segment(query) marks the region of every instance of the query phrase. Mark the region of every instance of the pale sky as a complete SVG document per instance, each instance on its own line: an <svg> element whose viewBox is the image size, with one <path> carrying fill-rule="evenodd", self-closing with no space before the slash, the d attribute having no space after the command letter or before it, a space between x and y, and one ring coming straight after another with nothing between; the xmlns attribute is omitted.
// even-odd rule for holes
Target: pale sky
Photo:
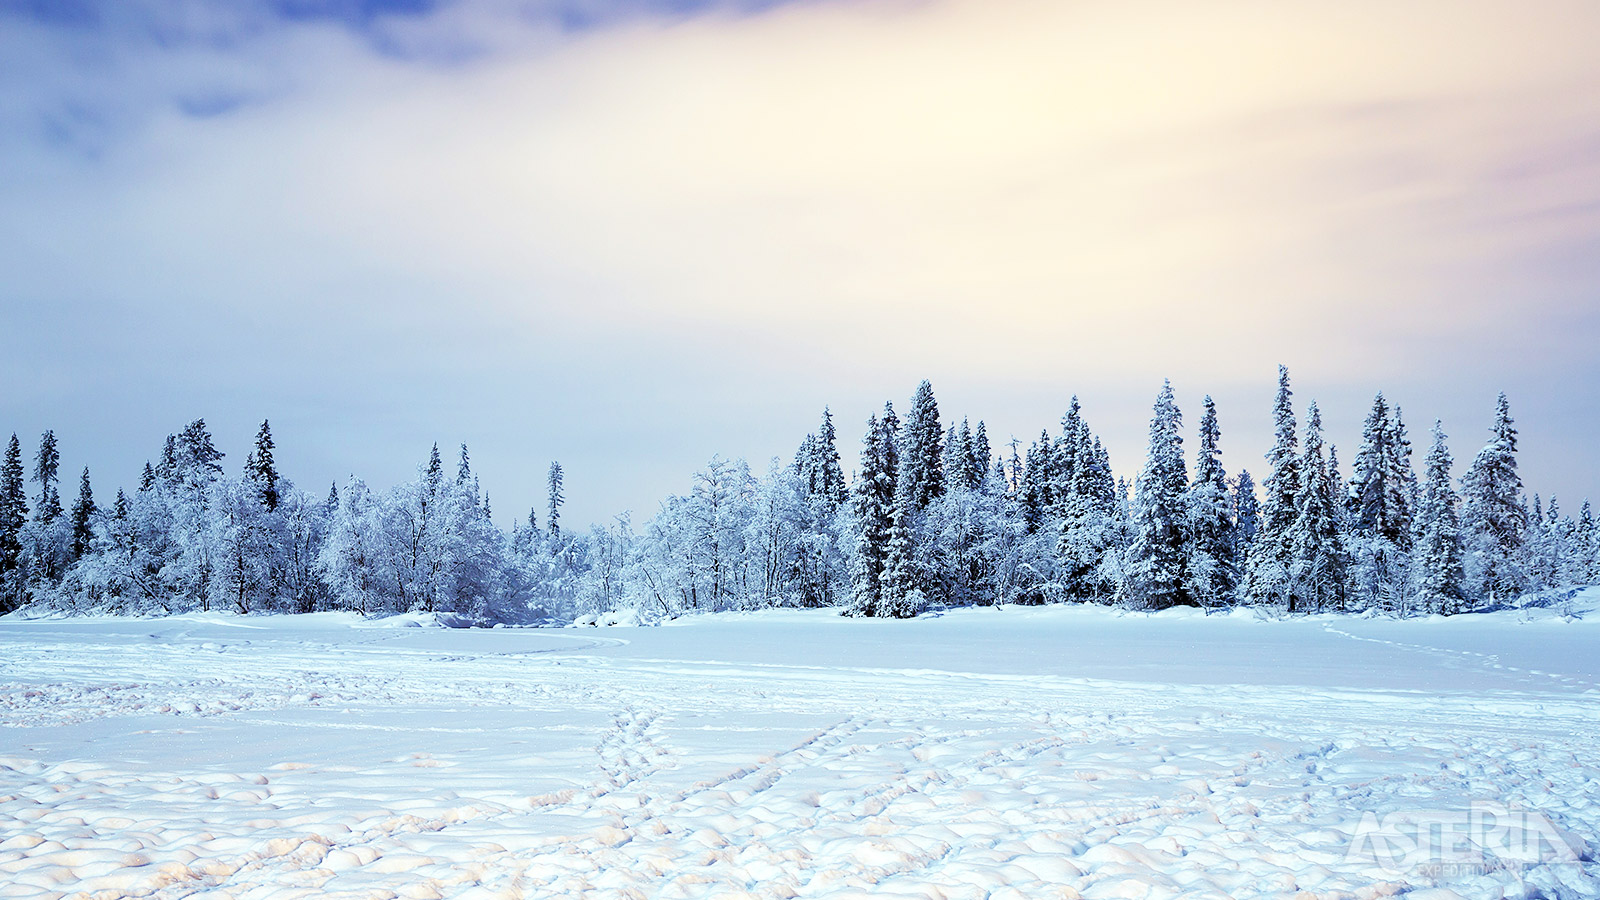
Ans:
<svg viewBox="0 0 1600 900"><path fill-rule="evenodd" d="M1172 379L1191 437L1204 393L1218 399L1227 469L1263 473L1277 363L1290 366L1300 407L1316 398L1348 472L1361 420L1377 389L1402 406L1419 449L1434 418L1443 418L1460 474L1486 436L1497 390L1510 394L1529 491L1599 499L1600 363L1600 6L1590 2L1046 2L971 0L857 2L293 0L0 0L0 421L31 449L44 427L58 432L68 484L87 463L103 498L133 481L166 434L203 415L236 470L262 417L272 419L283 472L316 494L353 472L382 488L409 477L435 440L451 458L465 440L502 521L542 503L545 467L558 458L567 472L568 523L648 515L712 455L786 458L831 404L849 468L867 415L930 377L945 415L987 419L995 444L1053 429L1074 393L1124 475L1141 465L1149 408L1164 378Z"/></svg>

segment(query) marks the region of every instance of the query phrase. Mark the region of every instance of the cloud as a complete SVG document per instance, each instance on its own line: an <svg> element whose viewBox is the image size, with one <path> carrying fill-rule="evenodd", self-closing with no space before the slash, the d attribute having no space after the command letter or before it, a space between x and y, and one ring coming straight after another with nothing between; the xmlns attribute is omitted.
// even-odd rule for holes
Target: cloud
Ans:
<svg viewBox="0 0 1600 900"><path fill-rule="evenodd" d="M1161 377L1220 396L1225 417L1263 419L1237 432L1241 459L1263 434L1275 363L1288 361L1354 429L1364 397L1381 386L1457 415L1593 343L1592 292L1600 211L1600 69L1585 43L1600 15L1591 4L1542 4L1532 13L1489 4L1066 4L1012 0L742 4L340 4L329 18L284 15L282 3L218 23L213 5L181 6L188 41L136 41L77 24L32 23L2 51L49 36L20 63L29 83L5 94L4 116L43 110L41 140L0 144L13 176L0 200L0 250L17 302L50 303L187 353L260 403L305 401L307 427L338 434L328 416L387 422L382 439L412 442L428 422L490 431L510 449L548 431L574 436L561 453L611 442L618 472L651 455L679 473L716 450L763 455L791 445L824 401L864 412L928 374L979 415L992 404L1022 434L1057 418L1067 392L1085 393L1126 469L1136 464L1145 405ZM136 378L176 386L194 371L113 348ZM332 376L360 386L343 404L311 402ZM606 498L636 508L656 492L633 486ZM526 409L537 424L483 423L506 409ZM75 359L73 383L96 379Z"/></svg>

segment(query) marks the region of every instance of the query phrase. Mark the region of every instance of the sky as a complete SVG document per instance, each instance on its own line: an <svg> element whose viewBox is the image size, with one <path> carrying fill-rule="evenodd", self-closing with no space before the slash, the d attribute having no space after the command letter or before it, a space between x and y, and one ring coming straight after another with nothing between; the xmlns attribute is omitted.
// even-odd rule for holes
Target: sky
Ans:
<svg viewBox="0 0 1600 900"><path fill-rule="evenodd" d="M132 484L168 434L203 416L236 471L262 418L272 420L281 471L315 494L353 473L382 488L412 477L435 441L449 458L464 441L502 522L540 504L551 459L565 468L568 523L646 518L712 456L786 460L830 405L849 468L867 416L930 378L945 416L985 419L996 444L1055 428L1074 394L1125 476L1142 464L1150 406L1169 377L1192 434L1206 393L1218 401L1225 466L1264 474L1277 364L1289 366L1301 412L1315 399L1347 469L1375 391L1401 406L1418 447L1440 417L1461 472L1487 436L1497 391L1507 392L1522 435L1520 462L1529 491L1600 500L1600 93L1600 6L1590 2L1035 2L1031 0L564 0L0 0L0 424L32 449L44 428L57 432L69 485L87 464L101 493Z"/></svg>

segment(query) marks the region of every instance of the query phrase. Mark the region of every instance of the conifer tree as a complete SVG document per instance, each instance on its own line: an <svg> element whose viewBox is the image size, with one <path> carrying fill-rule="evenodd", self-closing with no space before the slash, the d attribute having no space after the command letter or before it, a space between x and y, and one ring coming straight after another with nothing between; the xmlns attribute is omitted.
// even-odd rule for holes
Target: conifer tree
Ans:
<svg viewBox="0 0 1600 900"><path fill-rule="evenodd" d="M89 550L93 537L92 523L96 509L91 486L89 471L85 466L81 477L79 495L72 509L71 519L72 529L71 546L71 560L76 561L82 558Z"/></svg>
<svg viewBox="0 0 1600 900"><path fill-rule="evenodd" d="M29 511L26 497L24 468L18 437L13 433L6 451L3 464L0 468L0 615L19 608L24 598L25 574L23 570L23 550L21 536Z"/></svg>
<svg viewBox="0 0 1600 900"><path fill-rule="evenodd" d="M275 467L274 444L268 420L263 420L256 437L254 448L247 459L245 466L245 475L254 485L256 494L263 506L269 511L275 511L280 501L279 476Z"/></svg>
<svg viewBox="0 0 1600 900"><path fill-rule="evenodd" d="M35 512L36 520L43 524L53 522L63 511L56 486L58 481L59 457L56 438L51 430L47 430L41 437L40 447L36 455L33 480L40 485L38 504Z"/></svg>
<svg viewBox="0 0 1600 900"><path fill-rule="evenodd" d="M563 481L563 471L559 462L552 461L547 476L548 501L547 510L547 521L550 535L553 540L559 541L560 537L559 519L560 515L560 507L564 504Z"/></svg>
<svg viewBox="0 0 1600 900"><path fill-rule="evenodd" d="M874 616L881 615L882 588L893 524L897 478L900 466L896 441L899 425L891 404L886 404L882 418L869 416L862 446L860 469L855 485L856 555L850 612L857 615Z"/></svg>
<svg viewBox="0 0 1600 900"><path fill-rule="evenodd" d="M1441 423L1436 420L1433 430L1433 444L1426 460L1426 470L1419 510L1420 538L1416 543L1416 602L1422 611L1450 615L1464 610L1462 549L1457 514L1457 497L1451 486L1450 469L1452 462Z"/></svg>
<svg viewBox="0 0 1600 900"><path fill-rule="evenodd" d="M1290 531L1299 513L1298 490L1301 479L1295 419L1287 367L1280 365L1278 391L1274 406L1275 444L1267 456L1271 471L1264 483L1265 497L1259 508L1259 524L1247 560L1244 593L1249 602L1259 604L1285 604L1289 602L1291 548Z"/></svg>
<svg viewBox="0 0 1600 900"><path fill-rule="evenodd" d="M912 400L911 408L903 425L900 441L900 465L907 468L909 498L914 511L921 512L934 500L943 495L945 483L942 458L943 431L940 424L939 411L929 381L925 380L920 383Z"/></svg>
<svg viewBox="0 0 1600 900"><path fill-rule="evenodd" d="M986 480L990 469L990 463L993 453L987 433L984 421L980 420L969 445L971 460L970 464L971 470L976 473L977 482L973 487L982 487Z"/></svg>
<svg viewBox="0 0 1600 900"><path fill-rule="evenodd" d="M1232 508L1235 525L1235 558L1242 563L1248 556L1259 527L1259 500L1256 493L1256 485L1248 470L1242 469L1233 480L1233 489L1231 497Z"/></svg>
<svg viewBox="0 0 1600 900"><path fill-rule="evenodd" d="M1165 383L1154 406L1147 460L1136 483L1131 525L1135 533L1127 564L1125 594L1133 602L1155 609L1195 604L1196 599L1189 591L1187 534L1189 526L1184 496L1188 486L1186 468L1182 453L1181 413L1175 403L1169 381Z"/></svg>
<svg viewBox="0 0 1600 900"><path fill-rule="evenodd" d="M1304 449L1299 471L1302 481L1298 493L1298 515L1289 532L1290 559L1290 579L1289 612L1343 611L1346 594L1347 563L1340 526L1340 516L1323 456L1322 423L1317 406L1314 401L1309 407Z"/></svg>
<svg viewBox="0 0 1600 900"><path fill-rule="evenodd" d="M1506 397L1502 392L1498 397L1491 439L1476 456L1463 480L1461 525L1466 553L1465 560L1467 593L1478 601L1505 602L1516 599L1527 586L1523 560L1527 515L1522 498L1522 485L1516 462L1517 434Z"/></svg>
<svg viewBox="0 0 1600 900"><path fill-rule="evenodd" d="M1214 402L1209 395L1204 398L1204 411L1199 428L1199 444L1194 478L1187 491L1186 498L1189 555L1186 566L1186 592L1202 606L1218 606L1231 602L1238 582L1238 568L1234 553L1236 542L1231 512L1232 502L1220 456L1220 429Z"/></svg>
<svg viewBox="0 0 1600 900"><path fill-rule="evenodd" d="M465 485L473 479L470 463L470 458L467 445L464 441L460 446L460 450L456 480L458 485Z"/></svg>
<svg viewBox="0 0 1600 900"><path fill-rule="evenodd" d="M880 598L875 615L897 618L907 618L917 615L926 605L925 595L920 586L915 556L916 548L914 495L918 484L906 477L915 467L902 458L895 494L883 570L881 575Z"/></svg>

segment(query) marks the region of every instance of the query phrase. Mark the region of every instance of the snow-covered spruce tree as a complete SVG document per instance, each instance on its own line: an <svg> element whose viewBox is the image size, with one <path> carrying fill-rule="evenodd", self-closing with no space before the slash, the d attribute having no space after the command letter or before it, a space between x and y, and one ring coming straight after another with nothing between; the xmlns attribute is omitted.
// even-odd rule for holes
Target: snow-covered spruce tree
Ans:
<svg viewBox="0 0 1600 900"><path fill-rule="evenodd" d="M86 466L81 474L79 495L71 510L71 542L70 546L71 560L76 562L89 552L93 539L93 526L97 508L94 500L89 470Z"/></svg>
<svg viewBox="0 0 1600 900"><path fill-rule="evenodd" d="M244 468L244 476L254 489L262 505L269 511L276 511L280 498L279 477L275 466L274 451L275 447L268 420L263 420L256 437L254 448L247 458Z"/></svg>
<svg viewBox="0 0 1600 900"><path fill-rule="evenodd" d="M1588 586L1600 583L1600 534L1590 501L1586 499L1582 504L1574 533L1573 562L1571 579L1572 584Z"/></svg>
<svg viewBox="0 0 1600 900"><path fill-rule="evenodd" d="M1433 429L1433 445L1427 457L1423 488L1416 519L1418 535L1414 551L1414 604L1419 612L1449 615L1464 611L1462 550L1457 511L1458 498L1452 488L1450 471L1453 461L1447 447L1442 423L1436 420Z"/></svg>
<svg viewBox="0 0 1600 900"><path fill-rule="evenodd" d="M57 440L51 430L42 435L32 478L40 486L33 519L24 527L22 534L30 594L49 595L61 580L71 560L71 530L60 500L58 487L59 455Z"/></svg>
<svg viewBox="0 0 1600 900"><path fill-rule="evenodd" d="M1185 591L1198 604L1205 607L1223 606L1233 602L1239 576L1235 554L1236 540L1232 509L1233 502L1220 456L1220 429L1214 402L1209 395L1204 398L1204 410L1199 429L1199 444L1194 478L1184 498L1187 513L1188 545Z"/></svg>
<svg viewBox="0 0 1600 900"><path fill-rule="evenodd" d="M919 385L914 395L909 413L903 424L899 439L899 464L906 472L908 498L915 512L920 512L945 491L942 452L943 433L940 423L939 411L929 381L924 380Z"/></svg>
<svg viewBox="0 0 1600 900"><path fill-rule="evenodd" d="M1118 500L1116 482L1111 472L1109 457L1099 439L1095 438L1075 402L1068 415L1069 429L1074 434L1073 477L1061 492L1060 519L1055 551L1059 567L1059 598L1073 601L1108 602L1116 595L1117 581L1107 576L1104 564L1108 554L1116 552L1120 545L1117 536Z"/></svg>
<svg viewBox="0 0 1600 900"><path fill-rule="evenodd" d="M1055 459L1054 446L1047 432L1042 431L1038 439L1030 445L1027 451L1019 491L1019 502L1023 521L1030 534L1040 530L1054 501Z"/></svg>
<svg viewBox="0 0 1600 900"><path fill-rule="evenodd" d="M992 450L984 421L980 420L968 445L969 455L968 470L971 474L970 487L980 490L987 489L991 466Z"/></svg>
<svg viewBox="0 0 1600 900"><path fill-rule="evenodd" d="M863 442L859 473L856 481L854 502L855 544L852 599L847 611L852 615L880 616L882 578L888 555L899 466L899 453L896 441L899 424L891 404L886 404L882 418L869 416Z"/></svg>
<svg viewBox="0 0 1600 900"><path fill-rule="evenodd" d="M552 461L547 474L547 492L548 496L547 517L547 525L551 538L559 542L560 534L559 520L560 516L560 507L564 504L563 481L563 471L559 462Z"/></svg>
<svg viewBox="0 0 1600 900"><path fill-rule="evenodd" d="M1280 365L1278 390L1274 408L1275 444L1266 457L1271 470L1264 483L1265 497L1259 508L1259 523L1248 553L1242 592L1246 602L1258 605L1288 606L1290 601L1290 564L1293 557L1290 531L1299 513L1298 493L1301 480L1297 430L1287 367Z"/></svg>
<svg viewBox="0 0 1600 900"><path fill-rule="evenodd" d="M1517 439L1506 396L1502 393L1498 396L1491 440L1478 453L1463 479L1461 521L1465 551L1466 588L1470 601L1476 603L1508 603L1519 597L1527 587L1523 556L1527 517L1516 459Z"/></svg>
<svg viewBox="0 0 1600 900"><path fill-rule="evenodd" d="M1358 608L1374 608L1396 611L1403 602L1409 579L1407 572L1411 554L1414 486L1415 476L1411 470L1409 446L1381 391L1376 397L1363 428L1363 441L1355 459L1347 503L1351 528L1350 544L1353 604Z"/></svg>
<svg viewBox="0 0 1600 900"><path fill-rule="evenodd" d="M1242 469L1231 481L1230 503L1235 527L1234 535L1235 541L1234 555L1242 570L1244 562L1248 557L1259 527L1259 501L1254 480L1248 471Z"/></svg>
<svg viewBox="0 0 1600 900"><path fill-rule="evenodd" d="M1303 455L1300 466L1301 485L1297 495L1298 514L1288 533L1290 552L1290 583L1288 612L1344 611L1347 595L1348 563L1340 526L1341 517L1322 453L1323 443L1320 413L1314 401L1309 408Z"/></svg>
<svg viewBox="0 0 1600 900"><path fill-rule="evenodd" d="M1191 552L1188 539L1189 523L1185 494L1189 484L1182 452L1181 413L1175 403L1170 383L1166 381L1156 401L1150 426L1147 461L1137 480L1131 516L1134 539L1129 551L1122 594L1126 603L1158 610L1180 605L1195 605L1196 599L1188 590L1190 579L1186 570Z"/></svg>
<svg viewBox="0 0 1600 900"><path fill-rule="evenodd" d="M915 504L922 484L914 473L918 464L902 456L893 504L887 550L880 579L880 598L875 614L883 617L906 618L915 616L927 606L927 599L922 587L923 579L917 559L916 522L918 514Z"/></svg>
<svg viewBox="0 0 1600 900"><path fill-rule="evenodd" d="M807 436L797 453L794 470L799 478L806 508L795 557L794 589L798 592L795 600L799 605L813 607L832 605L844 581L847 564L839 540L841 520L840 510L847 496L845 481L836 445L836 433L829 410L825 408L821 427L818 432Z"/></svg>
<svg viewBox="0 0 1600 900"><path fill-rule="evenodd" d="M0 615L18 608L26 599L25 583L26 579L25 560L21 538L29 511L26 497L21 449L17 434L12 434L0 471Z"/></svg>

